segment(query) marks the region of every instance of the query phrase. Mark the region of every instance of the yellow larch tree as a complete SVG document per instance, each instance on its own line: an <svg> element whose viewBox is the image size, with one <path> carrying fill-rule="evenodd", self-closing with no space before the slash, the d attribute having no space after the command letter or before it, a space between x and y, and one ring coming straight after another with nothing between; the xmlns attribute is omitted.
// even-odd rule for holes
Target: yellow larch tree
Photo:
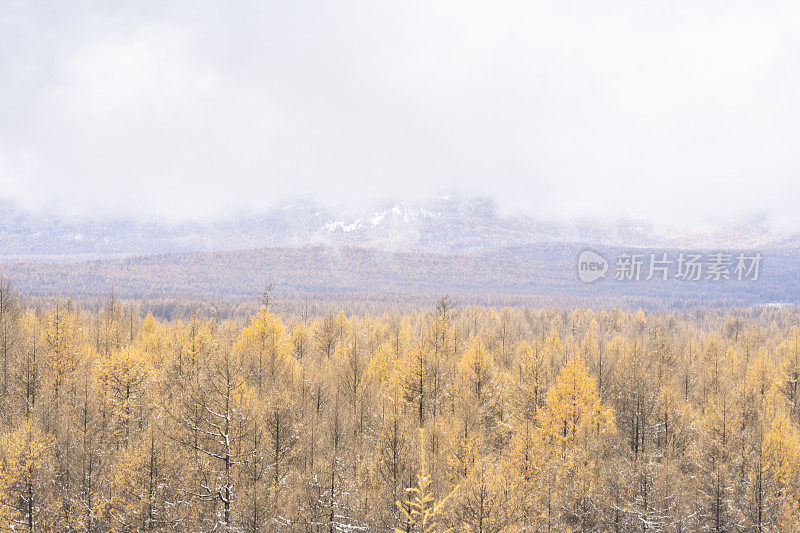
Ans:
<svg viewBox="0 0 800 533"><path fill-rule="evenodd" d="M548 393L541 420L541 435L545 448L549 478L546 482L556 487L555 501L545 503L549 520L555 513L562 522L582 528L591 528L593 509L597 506L590 503L603 499L599 493L601 485L601 469L608 437L615 432L615 418L611 408L601 403L595 380L589 373L583 360L575 356L568 359Z"/></svg>
<svg viewBox="0 0 800 533"><path fill-rule="evenodd" d="M47 530L52 527L53 514L45 512L52 494L52 474L45 470L49 463L48 458L55 443L54 438L44 432L35 422L27 422L0 436L0 527L5 531L25 530L32 532L40 529Z"/></svg>

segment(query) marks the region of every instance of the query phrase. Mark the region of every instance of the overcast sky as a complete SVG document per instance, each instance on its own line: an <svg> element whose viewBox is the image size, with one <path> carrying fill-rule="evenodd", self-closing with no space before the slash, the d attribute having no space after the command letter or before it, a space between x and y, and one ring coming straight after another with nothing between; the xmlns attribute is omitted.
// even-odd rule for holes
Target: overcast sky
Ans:
<svg viewBox="0 0 800 533"><path fill-rule="evenodd" d="M0 194L30 207L55 206L78 213L117 212L183 216L214 214L240 206L260 210L299 193L353 203L399 198L421 198L451 187L490 194L502 208L554 217L622 217L637 214L654 220L700 221L767 214L777 224L800 226L800 3L761 1L535 1L269 2L37 2L6 0L0 4Z"/></svg>

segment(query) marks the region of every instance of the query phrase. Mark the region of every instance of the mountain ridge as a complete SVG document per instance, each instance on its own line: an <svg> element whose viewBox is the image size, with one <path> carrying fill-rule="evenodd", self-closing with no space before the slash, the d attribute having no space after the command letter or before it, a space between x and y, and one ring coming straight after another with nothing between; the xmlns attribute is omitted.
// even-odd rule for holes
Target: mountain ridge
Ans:
<svg viewBox="0 0 800 533"><path fill-rule="evenodd" d="M745 248L768 245L791 237L772 232L764 220L757 219L689 230L683 228L659 229L641 219L628 219L606 224L590 220L560 222L529 215L503 213L489 197L447 194L420 202L386 202L357 209L328 204L310 198L300 198L261 213L234 212L225 218L206 221L169 222L153 219L107 217L84 219L26 211L9 202L0 202L0 261L74 261L175 252L246 250L251 248L318 245L349 245L375 248L442 253L492 250L506 246L545 243L591 243L602 246L645 246Z"/></svg>

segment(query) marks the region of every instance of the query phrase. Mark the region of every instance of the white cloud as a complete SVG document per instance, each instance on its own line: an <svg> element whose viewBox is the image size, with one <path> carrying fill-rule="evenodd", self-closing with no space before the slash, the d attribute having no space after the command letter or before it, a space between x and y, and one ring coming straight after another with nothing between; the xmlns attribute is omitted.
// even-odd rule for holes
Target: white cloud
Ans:
<svg viewBox="0 0 800 533"><path fill-rule="evenodd" d="M7 3L0 12L0 124L0 192L32 205L54 203L79 211L118 210L188 216L241 206L260 208L288 195L308 192L339 201L425 196L455 185L492 193L503 207L563 217L644 215L661 220L695 220L767 212L780 224L800 226L790 199L799 197L796 125L800 118L797 35L800 7L790 2L459 2L235 3L161 2L130 7L98 2L70 8L58 3Z"/></svg>

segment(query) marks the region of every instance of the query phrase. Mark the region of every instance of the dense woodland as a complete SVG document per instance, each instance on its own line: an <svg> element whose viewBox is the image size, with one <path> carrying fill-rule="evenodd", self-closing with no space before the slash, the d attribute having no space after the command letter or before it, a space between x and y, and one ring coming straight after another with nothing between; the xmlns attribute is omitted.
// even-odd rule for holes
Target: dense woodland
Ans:
<svg viewBox="0 0 800 533"><path fill-rule="evenodd" d="M619 310L490 308L455 305L446 296L420 310L350 315L335 309L320 314L284 313L265 297L258 312L246 318L221 319L199 313L164 321L143 312L140 303L109 298L94 310L66 300L30 303L3 283L0 292L0 519L4 531L441 531L450 528L467 531L800 531L800 313L785 309L750 310L727 315L712 310L677 314Z"/></svg>
<svg viewBox="0 0 800 533"><path fill-rule="evenodd" d="M163 300L245 301L258 292L266 279L277 280L276 291L286 298L313 299L337 308L350 306L356 298L369 305L378 302L413 303L415 308L430 307L431 295L455 293L462 304L487 304L536 307L619 307L688 309L698 307L737 307L800 302L800 280L795 269L800 259L800 241L790 240L780 246L764 247L762 271L757 280L701 280L688 282L677 278L645 280L648 266L643 265L641 281L616 281L613 259L624 251L599 245L590 247L613 262L605 278L589 284L581 282L577 275L577 259L587 246L576 242L554 243L524 246L501 246L458 253L415 250L397 252L385 247L321 246L272 247L214 252L190 252L86 261L64 259L53 261L34 256L19 262L0 262L0 277L10 280L19 291L33 298L67 297L90 306L113 291L123 299ZM636 248L627 252L641 254L666 253L673 258L692 251L678 248Z"/></svg>

